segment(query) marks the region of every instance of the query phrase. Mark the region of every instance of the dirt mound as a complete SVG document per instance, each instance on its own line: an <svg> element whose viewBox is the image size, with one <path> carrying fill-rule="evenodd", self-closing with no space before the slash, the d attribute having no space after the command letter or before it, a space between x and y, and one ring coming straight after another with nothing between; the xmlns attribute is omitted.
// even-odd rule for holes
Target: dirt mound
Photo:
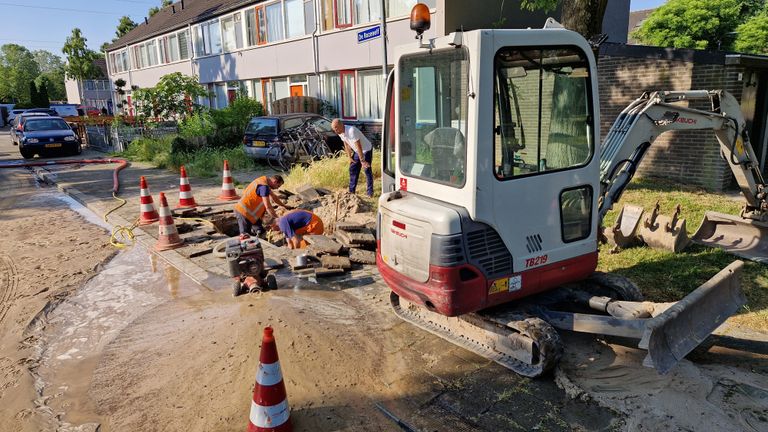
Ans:
<svg viewBox="0 0 768 432"><path fill-rule="evenodd" d="M361 219L366 220L375 221L374 208L368 203L357 195L351 194L343 192L321 196L318 200L310 203L302 202L298 207L310 210L322 219L327 227L338 221L345 221L353 219L357 221Z"/></svg>

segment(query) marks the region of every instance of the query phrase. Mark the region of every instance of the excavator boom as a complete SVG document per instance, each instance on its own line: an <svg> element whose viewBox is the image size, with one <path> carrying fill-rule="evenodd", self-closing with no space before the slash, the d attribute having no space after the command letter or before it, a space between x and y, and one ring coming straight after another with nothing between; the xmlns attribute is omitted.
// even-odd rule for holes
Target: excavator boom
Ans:
<svg viewBox="0 0 768 432"><path fill-rule="evenodd" d="M629 183L650 146L659 135L670 130L713 130L720 145L722 156L729 165L745 200L743 210L739 216L709 212L692 238L694 242L712 247L718 247L740 256L760 262L768 261L768 204L765 191L765 181L760 171L755 154L746 131L746 123L736 99L725 91L692 90L688 91L646 93L626 107L617 118L603 142L601 150L600 178L601 190L598 213L600 221L618 200ZM681 101L708 101L710 110L702 110L675 104Z"/></svg>

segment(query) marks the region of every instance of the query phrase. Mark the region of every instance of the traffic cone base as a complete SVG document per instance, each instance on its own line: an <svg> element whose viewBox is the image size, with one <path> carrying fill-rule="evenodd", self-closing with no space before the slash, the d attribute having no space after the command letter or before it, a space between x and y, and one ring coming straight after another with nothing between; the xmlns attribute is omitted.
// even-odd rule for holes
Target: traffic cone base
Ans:
<svg viewBox="0 0 768 432"><path fill-rule="evenodd" d="M249 418L248 432L266 432L270 431L283 432L292 432L292 425L290 419L290 410L287 400L285 386L282 375L272 328L267 326L264 331L258 369Z"/></svg>
<svg viewBox="0 0 768 432"><path fill-rule="evenodd" d="M184 208L193 208L198 206L193 196L185 168L185 167L181 165L180 170L179 202L176 207L177 209Z"/></svg>
<svg viewBox="0 0 768 432"><path fill-rule="evenodd" d="M177 230L164 193L160 192L160 199L159 222L159 231L158 240L155 246L156 250L161 251L178 248L183 245L184 241L180 238Z"/></svg>
<svg viewBox="0 0 768 432"><path fill-rule="evenodd" d="M224 160L223 177L221 193L218 197L219 200L225 201L238 200L240 197L237 195L227 160Z"/></svg>
<svg viewBox="0 0 768 432"><path fill-rule="evenodd" d="M146 181L145 176L140 176L140 212L139 225L147 225L158 221L159 217L158 213L154 206L153 200Z"/></svg>

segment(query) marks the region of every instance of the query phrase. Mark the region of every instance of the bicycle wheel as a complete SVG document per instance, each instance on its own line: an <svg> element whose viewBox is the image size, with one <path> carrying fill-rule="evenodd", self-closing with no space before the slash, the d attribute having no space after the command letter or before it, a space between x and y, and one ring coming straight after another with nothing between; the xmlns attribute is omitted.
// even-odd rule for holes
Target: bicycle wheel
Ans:
<svg viewBox="0 0 768 432"><path fill-rule="evenodd" d="M266 155L269 166L273 169L278 171L285 172L290 168L290 164L287 162L286 153L284 146L280 145L276 145L271 147L268 151Z"/></svg>
<svg viewBox="0 0 768 432"><path fill-rule="evenodd" d="M314 157L319 159L331 157L333 154L326 142L322 139L315 141L313 148Z"/></svg>

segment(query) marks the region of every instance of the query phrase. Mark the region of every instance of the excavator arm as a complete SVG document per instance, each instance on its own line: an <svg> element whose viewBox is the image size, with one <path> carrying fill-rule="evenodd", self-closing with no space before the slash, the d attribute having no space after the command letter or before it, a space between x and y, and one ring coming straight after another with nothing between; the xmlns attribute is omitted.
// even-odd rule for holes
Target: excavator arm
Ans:
<svg viewBox="0 0 768 432"><path fill-rule="evenodd" d="M760 222L768 222L768 202L766 198L766 186L745 128L746 123L736 99L730 94L721 90L709 90L645 93L625 108L611 127L602 145L600 173L601 191L598 214L601 222L606 214L619 199L632 178L648 149L659 135L669 130L713 130L721 147L721 155L728 163L746 200L741 217ZM707 111L673 104L680 101L708 100L711 110Z"/></svg>

